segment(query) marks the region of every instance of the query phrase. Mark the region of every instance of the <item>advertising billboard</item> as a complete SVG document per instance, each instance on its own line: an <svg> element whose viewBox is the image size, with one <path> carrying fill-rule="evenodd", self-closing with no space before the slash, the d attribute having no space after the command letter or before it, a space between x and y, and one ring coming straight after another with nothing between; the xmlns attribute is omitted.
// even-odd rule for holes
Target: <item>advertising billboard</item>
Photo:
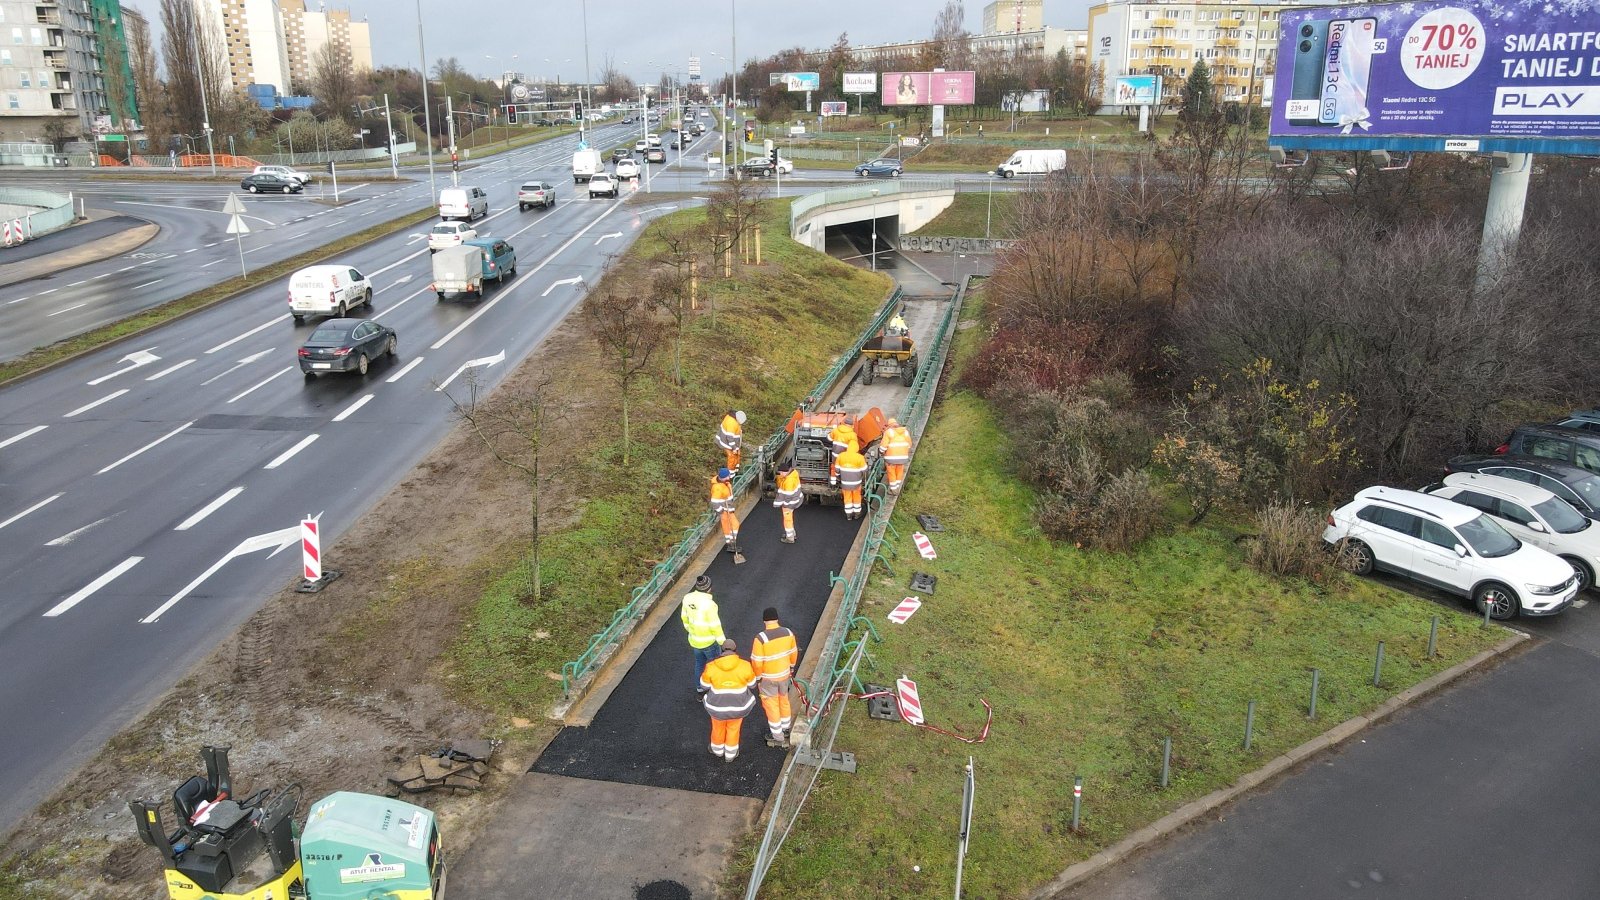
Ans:
<svg viewBox="0 0 1600 900"><path fill-rule="evenodd" d="M970 105L974 103L975 93L975 71L950 71L946 72L920 72L914 73L896 72L884 73L882 89L882 105L889 106L944 105Z"/></svg>
<svg viewBox="0 0 1600 900"><path fill-rule="evenodd" d="M843 74L843 92L853 94L877 93L877 73L873 72L859 73L847 73Z"/></svg>
<svg viewBox="0 0 1600 900"><path fill-rule="evenodd" d="M1143 76L1124 76L1116 78L1113 105L1150 106L1158 104L1161 96L1161 77L1156 75L1147 75Z"/></svg>
<svg viewBox="0 0 1600 900"><path fill-rule="evenodd" d="M823 116L844 116L848 115L849 104L844 101L823 101L820 105L820 114Z"/></svg>
<svg viewBox="0 0 1600 900"><path fill-rule="evenodd" d="M820 75L816 72L789 72L787 73L769 73L769 85L783 84L790 92L820 90Z"/></svg>
<svg viewBox="0 0 1600 900"><path fill-rule="evenodd" d="M1600 5L1587 1L1554 3L1544 0L1445 0L1356 6L1285 9L1271 111L1271 144L1288 149L1354 149L1499 151L1578 154L1600 154Z"/></svg>
<svg viewBox="0 0 1600 900"><path fill-rule="evenodd" d="M688 58L688 67L687 71L690 81L692 82L701 80L702 72L701 58L696 56L692 56Z"/></svg>

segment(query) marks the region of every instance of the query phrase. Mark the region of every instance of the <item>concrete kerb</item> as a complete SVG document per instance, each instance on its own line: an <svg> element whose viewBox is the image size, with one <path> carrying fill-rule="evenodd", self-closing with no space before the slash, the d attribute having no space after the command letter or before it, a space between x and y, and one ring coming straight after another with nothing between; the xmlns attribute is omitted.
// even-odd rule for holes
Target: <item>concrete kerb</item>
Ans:
<svg viewBox="0 0 1600 900"><path fill-rule="evenodd" d="M1487 663L1522 648L1529 638L1527 633L1515 632L1498 644L1391 697L1369 714L1352 718L1271 760L1261 767L1240 777L1235 783L1187 803L1153 823L1137 830L1113 845L1065 869L1051 882L1030 895L1030 900L1049 900L1101 873L1111 866L1161 841L1200 818L1236 800L1245 793L1289 771L1317 754L1337 746L1391 716L1398 710L1434 693Z"/></svg>

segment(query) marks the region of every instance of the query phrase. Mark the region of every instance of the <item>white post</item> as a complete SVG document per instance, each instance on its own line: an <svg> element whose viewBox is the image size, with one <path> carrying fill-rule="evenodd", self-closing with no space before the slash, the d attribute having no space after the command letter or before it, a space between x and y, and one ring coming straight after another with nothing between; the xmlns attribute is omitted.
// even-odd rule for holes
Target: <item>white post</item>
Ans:
<svg viewBox="0 0 1600 900"><path fill-rule="evenodd" d="M431 130L431 112L428 88L429 79L424 40L421 7L421 0L416 2L419 43L419 52L421 65L422 93L426 144L430 183L430 192L437 199L437 188L435 178L435 169Z"/></svg>
<svg viewBox="0 0 1600 900"><path fill-rule="evenodd" d="M453 114L453 97L447 93L447 121L449 146L452 157L452 165L451 180L452 186L459 186L459 163Z"/></svg>
<svg viewBox="0 0 1600 900"><path fill-rule="evenodd" d="M336 204L339 202L339 191L336 168L336 162L332 160L329 161L330 174L332 178L334 194L334 200Z"/></svg>
<svg viewBox="0 0 1600 900"><path fill-rule="evenodd" d="M242 247L242 232L235 230L236 244L241 265L241 277L247 279L248 274L245 262L244 253Z"/></svg>
<svg viewBox="0 0 1600 900"><path fill-rule="evenodd" d="M1138 133L1147 133L1149 129L1149 116L1150 106L1142 103L1139 107L1139 114Z"/></svg>
<svg viewBox="0 0 1600 900"><path fill-rule="evenodd" d="M392 177L398 179L396 148L392 125L392 120L388 95L384 94L386 125L388 136L388 145L391 161Z"/></svg>
<svg viewBox="0 0 1600 900"><path fill-rule="evenodd" d="M217 173L212 135L212 129L209 123L209 115L205 84L204 67L204 60L200 57L204 47L199 37L198 20L198 7L190 7L192 29L195 46L197 73L202 104L203 126L207 142L211 173L214 177Z"/></svg>

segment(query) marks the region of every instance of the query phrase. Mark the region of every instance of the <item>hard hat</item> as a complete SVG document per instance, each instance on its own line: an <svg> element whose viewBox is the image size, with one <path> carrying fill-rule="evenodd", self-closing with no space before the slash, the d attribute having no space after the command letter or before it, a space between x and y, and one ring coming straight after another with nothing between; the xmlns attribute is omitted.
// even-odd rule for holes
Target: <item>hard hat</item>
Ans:
<svg viewBox="0 0 1600 900"><path fill-rule="evenodd" d="M889 418L887 421L887 425L890 427L898 427L899 424L896 418Z"/></svg>
<svg viewBox="0 0 1600 900"><path fill-rule="evenodd" d="M726 481L731 479L732 475L731 471L725 467L721 467L717 473L717 479L721 481Z"/></svg>
<svg viewBox="0 0 1600 900"><path fill-rule="evenodd" d="M734 413L735 420L741 425L745 424L746 420L746 414L741 410Z"/></svg>

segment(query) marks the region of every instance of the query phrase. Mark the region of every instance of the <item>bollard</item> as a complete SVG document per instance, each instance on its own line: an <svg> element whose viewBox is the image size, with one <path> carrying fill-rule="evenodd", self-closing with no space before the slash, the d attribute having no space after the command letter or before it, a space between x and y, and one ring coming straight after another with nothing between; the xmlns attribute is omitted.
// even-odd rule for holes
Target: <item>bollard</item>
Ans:
<svg viewBox="0 0 1600 900"><path fill-rule="evenodd" d="M1247 707L1247 715L1244 740L1243 749L1247 751L1251 749L1252 741L1253 723L1256 705L1256 700L1249 700Z"/></svg>
<svg viewBox="0 0 1600 900"><path fill-rule="evenodd" d="M1309 706L1308 718L1315 719L1317 707L1320 677L1320 671L1316 668L1311 669L1312 677L1312 682Z"/></svg>
<svg viewBox="0 0 1600 900"><path fill-rule="evenodd" d="M1427 659L1433 659L1436 654L1437 634L1439 622L1439 617L1435 614L1431 620L1429 636L1426 655Z"/></svg>
<svg viewBox="0 0 1600 900"><path fill-rule="evenodd" d="M1381 686L1381 673L1383 664L1385 648L1385 642L1379 641L1377 647L1373 679L1374 686Z"/></svg>
<svg viewBox="0 0 1600 900"><path fill-rule="evenodd" d="M1073 832L1076 833L1080 830L1080 821L1082 788L1083 780L1082 776L1074 776L1073 800L1072 827Z"/></svg>
<svg viewBox="0 0 1600 900"><path fill-rule="evenodd" d="M1489 627L1491 620L1492 603L1486 599L1484 603L1484 617L1481 627Z"/></svg>
<svg viewBox="0 0 1600 900"><path fill-rule="evenodd" d="M1167 788L1169 783L1170 763L1172 741L1170 736L1164 739L1160 785L1163 789Z"/></svg>

